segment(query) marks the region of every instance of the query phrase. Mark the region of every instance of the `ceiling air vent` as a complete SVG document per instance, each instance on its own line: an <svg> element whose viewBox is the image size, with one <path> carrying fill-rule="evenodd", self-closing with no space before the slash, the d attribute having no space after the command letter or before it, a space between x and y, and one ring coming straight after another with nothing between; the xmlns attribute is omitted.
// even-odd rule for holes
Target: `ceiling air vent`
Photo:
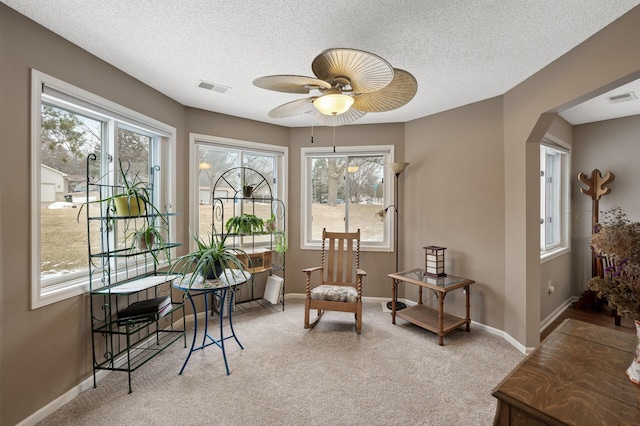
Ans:
<svg viewBox="0 0 640 426"><path fill-rule="evenodd" d="M225 93L230 87L204 81L200 81L198 85L200 88L220 93Z"/></svg>
<svg viewBox="0 0 640 426"><path fill-rule="evenodd" d="M631 92L623 93L624 94L615 95L608 97L608 100L612 103L617 103L629 101L637 99L636 95L632 90Z"/></svg>

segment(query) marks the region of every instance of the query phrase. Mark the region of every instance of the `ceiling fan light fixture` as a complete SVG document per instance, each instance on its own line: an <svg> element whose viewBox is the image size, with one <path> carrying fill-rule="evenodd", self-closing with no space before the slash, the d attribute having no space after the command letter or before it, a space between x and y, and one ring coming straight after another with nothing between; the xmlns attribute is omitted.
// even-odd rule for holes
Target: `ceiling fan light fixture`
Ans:
<svg viewBox="0 0 640 426"><path fill-rule="evenodd" d="M319 97L313 101L314 106L323 114L328 115L337 115L345 113L352 106L354 99L350 96L339 93L330 93Z"/></svg>

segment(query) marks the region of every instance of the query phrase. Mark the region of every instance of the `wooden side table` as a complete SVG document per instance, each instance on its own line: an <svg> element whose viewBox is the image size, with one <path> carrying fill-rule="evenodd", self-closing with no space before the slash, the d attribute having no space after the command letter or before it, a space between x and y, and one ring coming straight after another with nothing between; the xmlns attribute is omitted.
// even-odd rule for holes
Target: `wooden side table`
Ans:
<svg viewBox="0 0 640 426"><path fill-rule="evenodd" d="M439 345L443 345L444 335L456 329L462 325L466 325L466 331L470 332L470 315L469 286L476 281L449 275L442 277L433 277L426 275L425 269L418 268L410 270L387 275L392 279L393 292L392 307L392 321L394 325L396 316L409 322L435 333L439 336ZM462 318L455 315L449 314L444 311L444 299L448 292L461 288L465 290L466 298L466 317ZM397 285L402 282L419 286L419 303L396 312L397 294ZM435 310L424 305L422 299L423 288L434 290L439 300L439 309Z"/></svg>
<svg viewBox="0 0 640 426"><path fill-rule="evenodd" d="M491 394L498 399L494 425L638 425L640 421L640 387L632 383L624 373L634 358L637 336L571 319L567 319L555 330L497 386Z"/></svg>

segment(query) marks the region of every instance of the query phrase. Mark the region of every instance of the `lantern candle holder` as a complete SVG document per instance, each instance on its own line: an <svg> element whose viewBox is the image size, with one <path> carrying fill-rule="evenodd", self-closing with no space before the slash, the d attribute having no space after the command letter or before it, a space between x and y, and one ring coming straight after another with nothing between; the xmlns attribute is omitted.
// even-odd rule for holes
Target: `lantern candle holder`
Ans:
<svg viewBox="0 0 640 426"><path fill-rule="evenodd" d="M442 277L446 276L444 269L445 259L444 255L445 247L433 246L424 246L425 254L425 275L433 277Z"/></svg>

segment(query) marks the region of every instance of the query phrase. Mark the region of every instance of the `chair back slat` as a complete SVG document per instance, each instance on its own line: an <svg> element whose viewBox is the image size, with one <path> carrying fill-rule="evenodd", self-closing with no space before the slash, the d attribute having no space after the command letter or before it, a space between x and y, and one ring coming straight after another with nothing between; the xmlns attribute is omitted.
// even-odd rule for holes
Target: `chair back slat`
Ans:
<svg viewBox="0 0 640 426"><path fill-rule="evenodd" d="M350 233L328 232L323 229L323 267L325 267L326 274L324 283L331 285L356 285L355 272L356 267L359 268L359 249L360 231ZM325 258L324 253L326 249L326 266L324 263ZM328 239L328 247L324 244ZM355 258L355 267L354 269L354 256Z"/></svg>

